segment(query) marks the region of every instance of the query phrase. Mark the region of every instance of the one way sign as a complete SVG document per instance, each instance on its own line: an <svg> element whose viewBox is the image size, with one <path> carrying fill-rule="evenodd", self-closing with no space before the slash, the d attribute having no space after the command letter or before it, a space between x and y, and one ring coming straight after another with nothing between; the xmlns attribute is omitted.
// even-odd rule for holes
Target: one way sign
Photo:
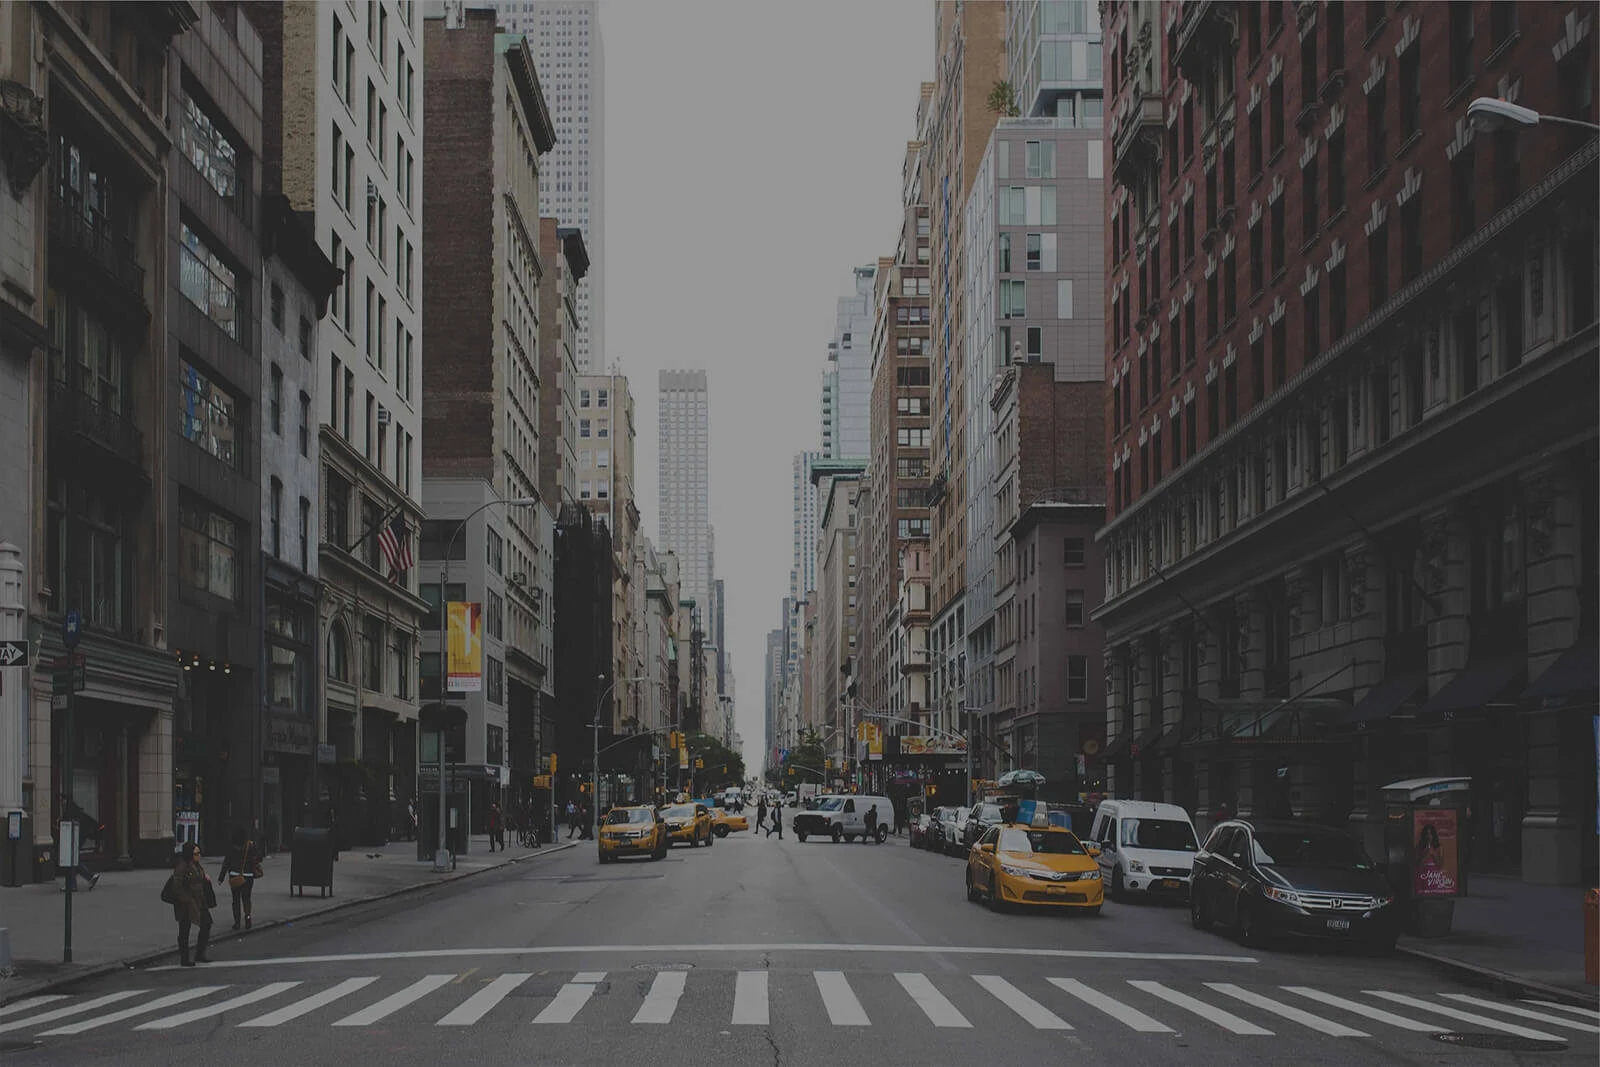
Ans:
<svg viewBox="0 0 1600 1067"><path fill-rule="evenodd" d="M21 640L5 640L0 642L0 667L23 666L28 666L29 650L28 642Z"/></svg>

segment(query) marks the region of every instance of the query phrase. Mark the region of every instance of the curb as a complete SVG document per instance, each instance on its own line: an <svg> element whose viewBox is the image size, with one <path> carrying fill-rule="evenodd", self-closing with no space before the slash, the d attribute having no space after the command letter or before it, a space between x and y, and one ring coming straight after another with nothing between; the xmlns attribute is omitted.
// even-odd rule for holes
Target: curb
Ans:
<svg viewBox="0 0 1600 1067"><path fill-rule="evenodd" d="M229 939L238 939L295 923L313 919L351 908L450 884L578 847L582 840L550 846L493 865L462 872L454 872L437 880L420 882L365 896L345 899L289 918L275 919L256 924L249 930L228 931ZM89 980L140 967L177 956L176 948L169 948L92 966L68 975L61 975L33 987L11 993L0 992L0 1008L21 999L48 993Z"/></svg>
<svg viewBox="0 0 1600 1067"><path fill-rule="evenodd" d="M1527 979L1517 975L1401 944L1396 951L1429 964L1469 983L1485 987L1500 994L1513 997L1532 996L1579 1008L1596 1009L1596 994L1551 985Z"/></svg>

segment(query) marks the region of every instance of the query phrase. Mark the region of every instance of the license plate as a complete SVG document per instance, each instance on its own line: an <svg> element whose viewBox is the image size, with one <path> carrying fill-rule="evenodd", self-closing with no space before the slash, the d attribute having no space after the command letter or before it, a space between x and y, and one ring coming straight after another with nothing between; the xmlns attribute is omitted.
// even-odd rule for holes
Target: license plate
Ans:
<svg viewBox="0 0 1600 1067"><path fill-rule="evenodd" d="M1349 919L1339 918L1331 918L1326 920L1327 928L1331 930L1346 931L1350 929L1351 924Z"/></svg>
<svg viewBox="0 0 1600 1067"><path fill-rule="evenodd" d="M1181 885L1180 879L1169 879L1160 880L1160 887L1166 889L1178 889Z"/></svg>

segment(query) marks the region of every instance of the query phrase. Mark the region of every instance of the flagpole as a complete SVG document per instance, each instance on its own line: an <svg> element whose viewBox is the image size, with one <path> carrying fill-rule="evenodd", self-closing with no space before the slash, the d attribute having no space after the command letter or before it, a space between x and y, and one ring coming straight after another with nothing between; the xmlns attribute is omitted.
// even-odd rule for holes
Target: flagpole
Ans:
<svg viewBox="0 0 1600 1067"><path fill-rule="evenodd" d="M371 535L382 528L404 509L403 503L385 512L379 520L370 526L353 542L342 549L346 554L354 552Z"/></svg>

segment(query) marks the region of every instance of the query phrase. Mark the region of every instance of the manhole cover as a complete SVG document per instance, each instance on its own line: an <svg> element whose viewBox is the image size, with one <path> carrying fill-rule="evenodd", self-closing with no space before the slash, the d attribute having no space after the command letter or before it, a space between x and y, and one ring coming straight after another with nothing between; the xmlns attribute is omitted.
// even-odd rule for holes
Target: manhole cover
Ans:
<svg viewBox="0 0 1600 1067"><path fill-rule="evenodd" d="M686 971L693 968L694 964L679 962L670 963L646 963L633 965L633 969L643 971Z"/></svg>
<svg viewBox="0 0 1600 1067"><path fill-rule="evenodd" d="M1436 1040L1446 1044L1478 1049L1505 1051L1564 1051L1570 1046L1565 1041L1528 1038L1509 1034L1474 1032L1445 1032L1434 1035Z"/></svg>
<svg viewBox="0 0 1600 1067"><path fill-rule="evenodd" d="M0 1041L0 1054L29 1051L38 1047L38 1042L22 1040L10 1040L8 1041Z"/></svg>

